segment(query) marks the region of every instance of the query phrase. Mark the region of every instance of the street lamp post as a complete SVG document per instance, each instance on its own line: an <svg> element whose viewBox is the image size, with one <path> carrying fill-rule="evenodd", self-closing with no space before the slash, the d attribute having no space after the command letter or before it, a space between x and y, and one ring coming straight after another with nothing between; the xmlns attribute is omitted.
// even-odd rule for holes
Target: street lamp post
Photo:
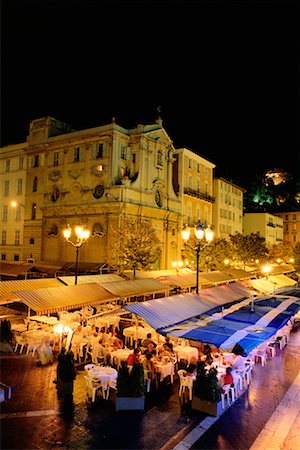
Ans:
<svg viewBox="0 0 300 450"><path fill-rule="evenodd" d="M195 248L192 247L194 251L196 251L196 290L197 296L199 293L199 266L201 247L201 242L205 236L206 243L210 243L213 239L214 233L210 226L205 229L203 225L199 219L198 224L194 227L194 231L196 239L197 239L197 243ZM187 245L190 237L190 228L187 225L182 231L182 238Z"/></svg>
<svg viewBox="0 0 300 450"><path fill-rule="evenodd" d="M63 232L64 237L67 243L71 244L72 246L76 248L76 253L75 274L75 285L77 285L78 269L78 264L79 250L83 244L87 241L90 235L90 231L82 228L81 226L76 226L75 229L76 241L73 241L69 238L71 238L72 230L70 227L66 228Z"/></svg>
<svg viewBox="0 0 300 450"><path fill-rule="evenodd" d="M264 265L263 267L262 265L262 270L266 277L266 280L268 280L269 273L270 273L272 268L271 267L270 265Z"/></svg>

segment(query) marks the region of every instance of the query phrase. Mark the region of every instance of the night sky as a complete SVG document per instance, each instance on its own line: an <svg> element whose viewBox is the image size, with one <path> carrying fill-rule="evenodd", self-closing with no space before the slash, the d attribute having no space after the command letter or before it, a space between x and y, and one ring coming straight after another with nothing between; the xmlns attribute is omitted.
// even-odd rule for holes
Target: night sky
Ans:
<svg viewBox="0 0 300 450"><path fill-rule="evenodd" d="M218 168L218 175L226 177L242 185L266 169L279 167L299 175L299 1L278 1L200 1L114 1L53 1L1 0L1 145L25 142L30 120L45 116L52 116L71 125L78 130L110 123L114 115L118 124L125 127L134 127L140 123L153 123L157 116L157 107L161 108L164 126L176 147L187 147L215 163Z"/></svg>

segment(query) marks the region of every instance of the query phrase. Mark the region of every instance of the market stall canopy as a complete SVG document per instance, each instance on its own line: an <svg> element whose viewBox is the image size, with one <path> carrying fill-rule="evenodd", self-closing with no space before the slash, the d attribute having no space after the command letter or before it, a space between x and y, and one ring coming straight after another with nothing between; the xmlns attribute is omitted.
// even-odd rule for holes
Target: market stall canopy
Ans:
<svg viewBox="0 0 300 450"><path fill-rule="evenodd" d="M199 315L209 310L215 306L212 302L200 299L197 294L189 293L181 294L143 302L134 303L129 305L125 305L124 309L129 311L143 318L152 328L156 329L174 324L195 316Z"/></svg>
<svg viewBox="0 0 300 450"><path fill-rule="evenodd" d="M59 287L63 285L58 279L54 278L38 278L40 279L17 280L1 281L0 286L0 303L1 305L14 302L19 301L19 299L14 292L19 291L25 291L37 289Z"/></svg>
<svg viewBox="0 0 300 450"><path fill-rule="evenodd" d="M237 281L237 278L220 271L214 271L210 272L200 272L199 277L199 284L202 285L209 283L216 286L216 285L230 282Z"/></svg>
<svg viewBox="0 0 300 450"><path fill-rule="evenodd" d="M288 322L288 320L300 310L300 301L298 297L281 296L265 297L260 299L256 299L254 303L251 299L244 300L220 312L211 314L208 312L200 317L195 317L175 325L155 330L160 333L183 338L207 343L227 351L234 351L235 348L239 348L246 353L248 353L273 335Z"/></svg>
<svg viewBox="0 0 300 450"><path fill-rule="evenodd" d="M19 276L24 275L34 266L33 264L29 264L19 263L20 264L5 263L1 262L0 265L0 275L3 276L15 277L17 278Z"/></svg>
<svg viewBox="0 0 300 450"><path fill-rule="evenodd" d="M277 285L281 287L294 286L298 282L294 280L283 274L278 274L280 275L269 276L269 280Z"/></svg>
<svg viewBox="0 0 300 450"><path fill-rule="evenodd" d="M90 305L95 305L118 299L117 297L106 290L99 283L90 284L69 286L63 286L46 289L41 289L26 291L21 291L15 292L16 296L20 298L27 306L38 314L48 314L63 310L74 309Z"/></svg>
<svg viewBox="0 0 300 450"><path fill-rule="evenodd" d="M259 293L261 294L265 294L274 292L275 286L273 282L268 279L264 278L260 278L258 279L253 279L245 281L246 285L254 289Z"/></svg>
<svg viewBox="0 0 300 450"><path fill-rule="evenodd" d="M118 297L126 297L142 295L146 295L158 293L165 293L167 289L165 285L156 280L152 279L145 279L141 280L136 280L108 282L102 284L106 290Z"/></svg>
<svg viewBox="0 0 300 450"><path fill-rule="evenodd" d="M284 264L272 265L272 275L282 274L291 273L295 272L295 268L292 264L286 263L288 264Z"/></svg>
<svg viewBox="0 0 300 450"><path fill-rule="evenodd" d="M135 274L135 279L156 279L162 276L175 275L177 273L175 269L170 269L168 270L163 270L141 271L137 271ZM133 275L134 276L132 271L125 271L125 274L128 279L133 279Z"/></svg>
<svg viewBox="0 0 300 450"><path fill-rule="evenodd" d="M77 284L99 283L111 282L116 281L124 281L124 278L116 274L99 274L95 275L81 275L77 277ZM61 276L60 275L59 280L66 285L74 285L75 283L75 276Z"/></svg>
<svg viewBox="0 0 300 450"><path fill-rule="evenodd" d="M126 310L138 315L144 319L154 328L160 328L168 325L177 323L214 309L218 306L223 305L229 302L234 302L245 298L249 292L250 296L252 292L239 283L234 283L230 284L200 291L199 295L191 293L181 294L163 298L136 303L124 306Z"/></svg>
<svg viewBox="0 0 300 450"><path fill-rule="evenodd" d="M167 285L171 287L186 288L191 288L196 286L196 272L187 273L183 273L179 273L174 275L161 276L158 280ZM211 272L199 272L199 284L201 288L227 283L235 281L235 278L222 272L218 271Z"/></svg>
<svg viewBox="0 0 300 450"><path fill-rule="evenodd" d="M226 269L226 273L238 280L243 280L252 278L254 276L253 273L249 272L246 271L246 270L231 268L227 270Z"/></svg>

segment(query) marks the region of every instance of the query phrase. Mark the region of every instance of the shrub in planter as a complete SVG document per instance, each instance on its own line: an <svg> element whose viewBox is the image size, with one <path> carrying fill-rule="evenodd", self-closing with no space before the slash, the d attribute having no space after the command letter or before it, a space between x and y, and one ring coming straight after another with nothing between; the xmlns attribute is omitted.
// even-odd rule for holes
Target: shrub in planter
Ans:
<svg viewBox="0 0 300 450"><path fill-rule="evenodd" d="M193 386L193 393L192 408L205 412L212 415L217 416L220 408L219 408L221 397L221 387L218 380L217 375L217 370L214 368L210 368L208 372L205 370L205 366L204 362L200 361L197 365L197 374L196 379Z"/></svg>
<svg viewBox="0 0 300 450"><path fill-rule="evenodd" d="M145 403L145 390L144 371L143 366L141 363L133 365L132 369L130 371L126 362L122 361L118 372L117 387L116 410L143 410Z"/></svg>

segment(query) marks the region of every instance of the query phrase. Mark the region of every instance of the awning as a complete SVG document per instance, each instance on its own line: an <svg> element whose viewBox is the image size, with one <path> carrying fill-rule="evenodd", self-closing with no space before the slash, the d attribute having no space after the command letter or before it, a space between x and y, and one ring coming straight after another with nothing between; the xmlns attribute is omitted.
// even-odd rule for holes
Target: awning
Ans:
<svg viewBox="0 0 300 450"><path fill-rule="evenodd" d="M124 278L116 274L100 274L96 275L81 275L77 277L77 284L100 283L110 282L117 281L124 281ZM74 285L75 283L75 276L61 276L60 275L59 280L66 285Z"/></svg>
<svg viewBox="0 0 300 450"><path fill-rule="evenodd" d="M95 283L91 284L57 287L46 289L40 289L28 291L19 291L15 293L27 306L38 314L48 314L63 310L74 309L90 305L94 305L104 303L108 301L115 300L117 297L112 294L102 287L100 284Z"/></svg>
<svg viewBox="0 0 300 450"><path fill-rule="evenodd" d="M269 276L270 281L281 287L292 286L294 286L298 282L294 280L283 274L278 274L280 275Z"/></svg>
<svg viewBox="0 0 300 450"><path fill-rule="evenodd" d="M203 342L214 345L224 350L231 351L238 345L247 353L275 334L277 330L283 327L291 317L295 315L300 309L300 301L297 297L281 296L275 296L255 300L254 305L251 299L247 299L220 312L212 314L208 313L177 324L171 327L166 327L156 330L160 333Z"/></svg>
<svg viewBox="0 0 300 450"><path fill-rule="evenodd" d="M196 286L196 272L192 273L182 273L171 275L161 276L158 280L167 285L171 287L187 288L191 288ZM211 272L199 272L199 286L203 287L208 286L215 286L235 281L235 278L222 272L218 271Z"/></svg>
<svg viewBox="0 0 300 450"><path fill-rule="evenodd" d="M17 291L25 291L29 290L46 288L59 287L63 285L58 279L54 278L38 278L40 279L17 280L1 281L0 286L0 305L3 304L14 302L19 300L17 296L14 293Z"/></svg>
<svg viewBox="0 0 300 450"><path fill-rule="evenodd" d="M195 294L191 293L187 293L142 302L126 305L123 308L141 317L147 321L152 328L157 329L172 325L192 317L202 314L215 306L212 302L201 299Z"/></svg>
<svg viewBox="0 0 300 450"><path fill-rule="evenodd" d="M156 280L152 279L144 279L142 280L119 281L111 282L107 282L103 283L103 287L114 295L118 297L126 297L142 295L147 295L157 293L165 293L167 289L165 285Z"/></svg>
<svg viewBox="0 0 300 450"><path fill-rule="evenodd" d="M20 264L7 263L1 262L0 265L0 275L4 276L17 277L21 275L23 275L30 270L30 269L35 266L33 264L29 264L19 263Z"/></svg>
<svg viewBox="0 0 300 450"><path fill-rule="evenodd" d="M200 291L199 295L192 293L188 293L166 297L159 299L145 301L124 306L125 309L144 318L153 328L157 329L189 319L214 309L218 306L243 299L250 292L243 286L238 283L234 283ZM226 298L224 294L226 290Z"/></svg>
<svg viewBox="0 0 300 450"><path fill-rule="evenodd" d="M250 273L245 270L239 269L230 268L225 272L227 273L234 278L238 280L240 280L249 279L253 277L253 275L250 271Z"/></svg>

